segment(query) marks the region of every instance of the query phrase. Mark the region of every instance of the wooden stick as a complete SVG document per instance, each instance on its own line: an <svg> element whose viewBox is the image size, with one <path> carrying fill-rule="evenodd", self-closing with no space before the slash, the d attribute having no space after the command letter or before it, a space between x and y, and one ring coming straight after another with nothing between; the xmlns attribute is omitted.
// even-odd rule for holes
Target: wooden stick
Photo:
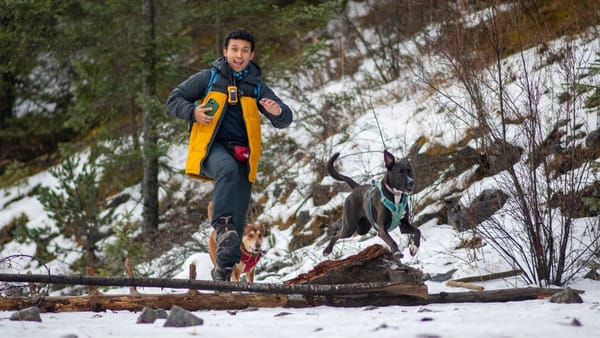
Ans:
<svg viewBox="0 0 600 338"><path fill-rule="evenodd" d="M511 277L516 276L522 274L522 270L511 270L509 271L495 273L484 275L454 279L454 281L461 282L469 283L470 282L481 282L486 281L503 278Z"/></svg>
<svg viewBox="0 0 600 338"><path fill-rule="evenodd" d="M196 280L197 274L196 269L196 265L194 264L190 264L189 267L189 279L192 280ZM196 290L191 289L187 292L190 294L197 294L200 293Z"/></svg>
<svg viewBox="0 0 600 338"><path fill-rule="evenodd" d="M447 286L456 287L460 287L478 291L480 291L484 290L484 286L477 285L470 283L462 282L455 280L449 280L445 283Z"/></svg>
<svg viewBox="0 0 600 338"><path fill-rule="evenodd" d="M30 290L32 296L33 295L38 295L39 291L39 287L34 283L29 283L28 286ZM27 274L30 275L33 273L30 271L28 271Z"/></svg>
<svg viewBox="0 0 600 338"><path fill-rule="evenodd" d="M190 264L189 269L189 279L192 280L196 280L197 274L196 269L196 265L194 264Z"/></svg>
<svg viewBox="0 0 600 338"><path fill-rule="evenodd" d="M131 278L135 277L135 272L134 274L133 268L128 257L125 260L125 265L126 275ZM134 295L138 294L137 288L135 286L131 286L130 289L130 294Z"/></svg>
<svg viewBox="0 0 600 338"><path fill-rule="evenodd" d="M91 295L95 295L100 293L98 290L96 285L88 284L88 293ZM89 277L93 277L95 276L95 272L93 267L89 265L87 265L86 268L86 272Z"/></svg>

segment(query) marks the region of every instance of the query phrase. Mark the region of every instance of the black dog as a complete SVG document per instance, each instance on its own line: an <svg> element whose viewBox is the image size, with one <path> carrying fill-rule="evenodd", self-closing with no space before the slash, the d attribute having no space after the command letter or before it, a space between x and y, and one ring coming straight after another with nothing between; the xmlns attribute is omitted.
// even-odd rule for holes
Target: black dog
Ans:
<svg viewBox="0 0 600 338"><path fill-rule="evenodd" d="M410 163L406 160L396 161L393 155L387 151L384 151L385 166L387 170L382 180L376 185L360 185L351 178L338 173L334 168L333 164L340 154L336 153L329 160L327 169L330 175L337 180L347 182L353 190L345 200L341 225L334 226L334 232L323 254L328 255L338 239L351 237L355 232L361 235L366 234L372 226L376 228L380 237L386 242L395 257L402 258L403 256L394 240L390 236L389 231L399 225L401 233L413 235L409 247L411 255L415 255L420 243L421 234L419 229L410 224L409 219L408 194L412 191L414 184Z"/></svg>

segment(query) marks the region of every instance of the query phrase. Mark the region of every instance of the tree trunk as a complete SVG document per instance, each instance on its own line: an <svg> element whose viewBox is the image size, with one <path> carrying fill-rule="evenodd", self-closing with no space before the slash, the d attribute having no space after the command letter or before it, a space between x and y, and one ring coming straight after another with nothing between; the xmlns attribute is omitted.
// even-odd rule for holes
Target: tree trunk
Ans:
<svg viewBox="0 0 600 338"><path fill-rule="evenodd" d="M138 311L142 310L145 305L154 308L170 309L174 304L191 311L210 309L218 310L239 309L251 307L272 307L287 306L288 300L285 295L254 294L240 293L225 293L203 294L192 291L187 293L176 294L136 295L102 295L45 297L36 297L0 298L0 310L16 310L34 306L38 306L42 312L67 312L119 310Z"/></svg>
<svg viewBox="0 0 600 338"><path fill-rule="evenodd" d="M10 72L2 72L0 79L0 127L4 127L6 121L13 116L13 110L16 97L16 91L15 86L16 80L14 75Z"/></svg>
<svg viewBox="0 0 600 338"><path fill-rule="evenodd" d="M143 205L143 223L142 228L144 235L148 238L152 238L158 227L159 220L158 187L159 189L158 176L158 159L157 138L155 124L153 120L153 110L149 104L145 104L143 114L143 181L142 185ZM144 0L142 9L144 20L144 36L145 42L143 62L143 94L145 99L154 97L156 93L156 55L154 17L154 5L153 0Z"/></svg>
<svg viewBox="0 0 600 338"><path fill-rule="evenodd" d="M92 293L87 296L70 296L48 297L37 296L29 297L0 297L0 311L18 310L37 305L43 312L94 311L117 310L140 311L144 306L167 309L177 305L192 311L207 309L223 310L230 309L241 309L251 307L283 307L298 308L319 306L355 307L400 305L409 306L439 303L490 302L499 302L531 300L549 297L563 289L537 288L518 288L501 290L430 294L427 299L400 295L392 295L384 293L369 293L349 295L328 295L304 296L276 294L259 294L230 292L224 293L201 293L194 291L178 294L142 294L120 295L105 295L98 293ZM575 290L579 295L582 291Z"/></svg>
<svg viewBox="0 0 600 338"><path fill-rule="evenodd" d="M393 282L376 282L354 283L327 285L305 284L259 283L213 281L184 279L132 277L107 277L85 276L68 276L33 274L0 274L0 281L9 282L40 283L71 285L110 286L122 287L126 286L167 288L197 290L239 292L250 292L276 294L299 294L311 296L316 295L345 295L365 293L385 293L389 295L409 295L427 298L427 286Z"/></svg>

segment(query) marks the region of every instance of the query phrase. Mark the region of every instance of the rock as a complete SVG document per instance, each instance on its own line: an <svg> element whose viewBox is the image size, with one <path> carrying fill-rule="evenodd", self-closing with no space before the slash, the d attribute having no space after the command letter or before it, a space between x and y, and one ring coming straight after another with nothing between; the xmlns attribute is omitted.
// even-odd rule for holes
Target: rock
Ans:
<svg viewBox="0 0 600 338"><path fill-rule="evenodd" d="M446 148L442 147L434 149L432 148L426 153L420 153L409 156L414 174L415 187L412 193L416 193L433 184L440 179L446 180L458 176L475 165L481 165L482 161L481 153L470 147Z"/></svg>
<svg viewBox="0 0 600 338"><path fill-rule="evenodd" d="M31 321L42 322L39 311L40 310L36 307L30 307L16 312L11 315L10 318L11 321Z"/></svg>
<svg viewBox="0 0 600 338"><path fill-rule="evenodd" d="M203 325L203 320L195 316L190 312L178 306L174 305L171 310L163 327L183 327Z"/></svg>
<svg viewBox="0 0 600 338"><path fill-rule="evenodd" d="M168 316L167 312L164 309L160 308L159 309L155 309L154 312L155 312L158 319L166 319Z"/></svg>
<svg viewBox="0 0 600 338"><path fill-rule="evenodd" d="M7 288L3 289L3 291L7 297L25 297L29 295L28 292L28 287L24 286L17 286L9 285Z"/></svg>
<svg viewBox="0 0 600 338"><path fill-rule="evenodd" d="M501 190L486 189L466 208L462 207L457 201L453 203L451 201L447 211L447 218L448 224L453 226L459 232L471 230L484 221L488 219L497 211L502 207L509 197Z"/></svg>
<svg viewBox="0 0 600 338"><path fill-rule="evenodd" d="M570 324L571 326L575 326L579 327L583 325L581 323L577 318L573 318L573 319Z"/></svg>
<svg viewBox="0 0 600 338"><path fill-rule="evenodd" d="M583 301L581 297L575 292L571 289L567 287L563 291L556 293L551 297L550 302L557 303L563 303L567 304L574 303L582 303Z"/></svg>
<svg viewBox="0 0 600 338"><path fill-rule="evenodd" d="M511 167L520 160L523 149L517 146L499 141L487 147L483 156L483 164L481 168L482 174L484 176L492 176Z"/></svg>
<svg viewBox="0 0 600 338"><path fill-rule="evenodd" d="M595 280L600 280L600 275L598 272L596 267L595 267L591 269L590 270L584 277L585 278Z"/></svg>
<svg viewBox="0 0 600 338"><path fill-rule="evenodd" d="M457 270L458 269L452 269L448 271L448 272L440 274L432 275L430 278L431 281L438 282L443 282L451 279L453 275Z"/></svg>
<svg viewBox="0 0 600 338"><path fill-rule="evenodd" d="M145 306L142 311L140 315L137 319L137 323L139 324L154 323L157 318L157 315L155 311L151 308L147 306Z"/></svg>

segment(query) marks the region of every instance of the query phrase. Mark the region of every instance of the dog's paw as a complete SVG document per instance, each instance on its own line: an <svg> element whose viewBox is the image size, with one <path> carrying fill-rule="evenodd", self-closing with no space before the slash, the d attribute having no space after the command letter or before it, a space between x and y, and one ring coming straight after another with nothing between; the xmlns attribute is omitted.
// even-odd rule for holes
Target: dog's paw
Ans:
<svg viewBox="0 0 600 338"><path fill-rule="evenodd" d="M419 247L414 244L415 243L410 243L409 246L409 252L413 258L416 254L419 248Z"/></svg>
<svg viewBox="0 0 600 338"><path fill-rule="evenodd" d="M394 259L399 261L399 260L403 258L405 256L399 251L397 251L393 253L393 255Z"/></svg>

